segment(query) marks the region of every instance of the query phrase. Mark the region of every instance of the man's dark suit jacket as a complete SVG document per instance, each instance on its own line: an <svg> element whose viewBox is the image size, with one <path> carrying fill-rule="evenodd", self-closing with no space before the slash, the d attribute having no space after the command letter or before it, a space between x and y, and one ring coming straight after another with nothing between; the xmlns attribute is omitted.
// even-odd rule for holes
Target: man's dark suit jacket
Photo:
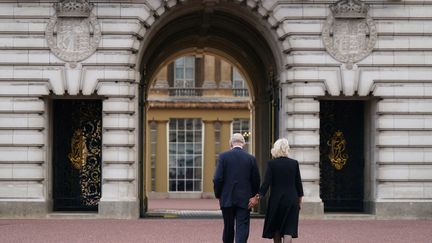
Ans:
<svg viewBox="0 0 432 243"><path fill-rule="evenodd" d="M257 194L260 184L260 177L255 157L251 155L242 149L235 146L234 148L219 155L217 166L213 180L215 196L219 199L221 208L235 206L247 209L250 198Z"/></svg>

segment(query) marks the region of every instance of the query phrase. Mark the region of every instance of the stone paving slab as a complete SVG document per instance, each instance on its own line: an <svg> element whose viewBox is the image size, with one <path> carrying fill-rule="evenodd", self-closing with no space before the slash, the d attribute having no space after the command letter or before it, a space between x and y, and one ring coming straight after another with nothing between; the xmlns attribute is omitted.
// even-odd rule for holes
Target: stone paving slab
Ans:
<svg viewBox="0 0 432 243"><path fill-rule="evenodd" d="M172 210L163 209L159 210L153 210L149 212L147 212L146 216L151 217L173 218L203 218L207 219L212 218L222 218L222 211L220 210Z"/></svg>
<svg viewBox="0 0 432 243"><path fill-rule="evenodd" d="M219 210L219 201L216 199L148 199L148 211L152 211L164 209L179 210Z"/></svg>
<svg viewBox="0 0 432 243"><path fill-rule="evenodd" d="M66 220L54 219L31 220L27 219L19 220L15 219L11 220L5 219L0 220L0 243L11 243L100 243L133 243L137 242L152 243L212 243L221 242L221 235L223 223L221 219L165 219L145 218L136 220L83 219L79 220L75 219ZM294 240L294 243L357 243L405 243L409 242L420 243L432 243L432 220L301 220L299 228L299 238ZM273 241L261 238L263 219L253 218L251 224L250 243L267 242L269 243Z"/></svg>

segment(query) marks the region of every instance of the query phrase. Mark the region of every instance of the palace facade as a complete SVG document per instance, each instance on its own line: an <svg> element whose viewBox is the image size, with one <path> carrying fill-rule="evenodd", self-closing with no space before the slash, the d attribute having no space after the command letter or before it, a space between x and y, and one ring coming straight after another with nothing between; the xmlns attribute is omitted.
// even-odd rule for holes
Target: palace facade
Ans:
<svg viewBox="0 0 432 243"><path fill-rule="evenodd" d="M302 215L321 218L329 212L361 212L379 218L432 218L432 2L427 0L313 0L130 0L126 1L84 0L0 1L0 217L46 217L55 212L97 212L94 217L135 218L145 215L148 198L212 198L211 180L218 153L228 148L229 134L237 131L249 136L248 150L258 158L260 173L264 173L272 143L279 137L287 137L291 145L293 158L299 160L305 195Z"/></svg>

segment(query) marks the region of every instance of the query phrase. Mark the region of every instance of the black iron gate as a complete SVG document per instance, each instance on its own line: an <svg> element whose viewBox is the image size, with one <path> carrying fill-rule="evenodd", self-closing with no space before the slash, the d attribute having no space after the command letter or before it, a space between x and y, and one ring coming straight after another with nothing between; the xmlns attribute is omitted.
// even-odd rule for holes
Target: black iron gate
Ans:
<svg viewBox="0 0 432 243"><path fill-rule="evenodd" d="M101 195L101 152L102 118L101 114L102 108L102 102L99 100L54 100L53 105L53 204L54 210L78 211L96 211Z"/></svg>
<svg viewBox="0 0 432 243"><path fill-rule="evenodd" d="M363 211L364 181L364 117L364 103L361 101L320 101L320 196L323 201L325 211Z"/></svg>

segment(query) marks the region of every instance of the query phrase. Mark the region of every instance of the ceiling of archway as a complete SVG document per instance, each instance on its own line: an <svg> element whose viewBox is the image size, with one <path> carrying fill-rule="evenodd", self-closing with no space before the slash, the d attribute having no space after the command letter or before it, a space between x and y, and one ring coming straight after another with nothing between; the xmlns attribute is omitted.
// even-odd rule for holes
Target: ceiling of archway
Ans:
<svg viewBox="0 0 432 243"><path fill-rule="evenodd" d="M144 50L141 63L141 69L146 71L146 77L150 78L165 61L185 49L200 51L211 51L238 63L247 74L252 83L253 93L260 97L267 96L269 73L278 68L277 62L270 47L264 35L268 35L265 24L260 22L259 17L243 6L227 2L213 7L195 3L179 5L171 9L160 18L149 30L144 43Z"/></svg>

